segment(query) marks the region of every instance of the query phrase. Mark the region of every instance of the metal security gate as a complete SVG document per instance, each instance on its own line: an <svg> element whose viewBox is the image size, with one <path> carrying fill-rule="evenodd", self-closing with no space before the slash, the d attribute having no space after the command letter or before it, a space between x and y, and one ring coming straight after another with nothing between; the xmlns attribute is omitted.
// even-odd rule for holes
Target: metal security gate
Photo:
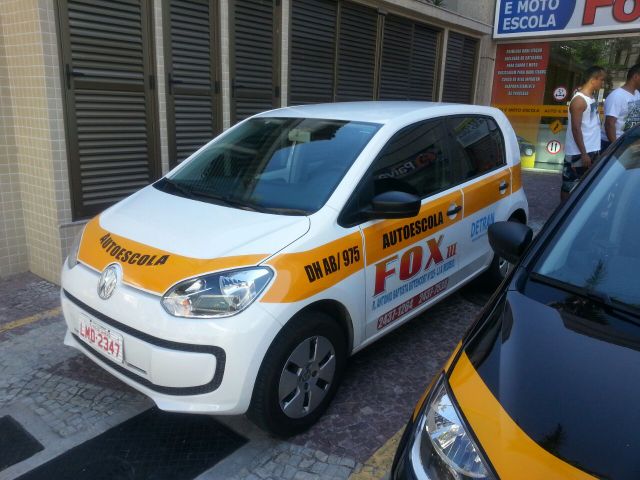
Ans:
<svg viewBox="0 0 640 480"><path fill-rule="evenodd" d="M333 0L292 0L291 7L291 51L289 81L289 103L293 105L299 104L333 102L334 89L336 21L338 8L338 3Z"/></svg>
<svg viewBox="0 0 640 480"><path fill-rule="evenodd" d="M72 205L74 219L92 216L151 182L160 174L157 143L155 83L152 58L150 7L147 0L58 0L66 106L66 127L68 142Z"/></svg>
<svg viewBox="0 0 640 480"><path fill-rule="evenodd" d="M477 39L454 32L450 32L447 45L442 101L445 102L473 103L473 87L475 80L475 73L478 44Z"/></svg>
<svg viewBox="0 0 640 480"><path fill-rule="evenodd" d="M232 0L230 4L231 46L231 122L235 123L259 112L271 109L280 105L280 60L279 56L280 46L280 11L279 0Z"/></svg>
<svg viewBox="0 0 640 480"><path fill-rule="evenodd" d="M380 99L387 100L435 100L441 35L439 30L400 16L387 14L382 10L343 0L291 0L291 47L289 103L294 105L307 103Z"/></svg>
<svg viewBox="0 0 640 480"><path fill-rule="evenodd" d="M421 100L430 101L435 100L436 96L435 86L437 69L439 32L422 24L395 15L387 15L384 24L384 35L382 51L379 98L383 100Z"/></svg>
<svg viewBox="0 0 640 480"><path fill-rule="evenodd" d="M165 59L167 82L167 111L170 166L176 165L214 137L222 129L220 93L218 33L218 23L217 0L163 0L163 26L165 42Z"/></svg>
<svg viewBox="0 0 640 480"><path fill-rule="evenodd" d="M344 2L340 6L339 13L336 70L335 95L335 101L346 101L369 100L375 98L375 83L376 53L379 18L379 13L374 9L354 3Z"/></svg>

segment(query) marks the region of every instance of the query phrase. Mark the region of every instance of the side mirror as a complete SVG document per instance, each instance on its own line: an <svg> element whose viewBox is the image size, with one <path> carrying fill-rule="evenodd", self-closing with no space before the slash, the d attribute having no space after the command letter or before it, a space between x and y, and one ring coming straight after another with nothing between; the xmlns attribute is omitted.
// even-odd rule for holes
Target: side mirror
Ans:
<svg viewBox="0 0 640 480"><path fill-rule="evenodd" d="M375 196L372 200L371 207L364 211L370 219L389 219L410 218L415 216L419 213L421 206L421 199L415 195L409 193L398 191L388 191Z"/></svg>
<svg viewBox="0 0 640 480"><path fill-rule="evenodd" d="M527 226L518 222L509 221L507 222L497 222L489 226L488 233L489 242L494 252L512 264L516 264L532 240L533 236L532 230Z"/></svg>

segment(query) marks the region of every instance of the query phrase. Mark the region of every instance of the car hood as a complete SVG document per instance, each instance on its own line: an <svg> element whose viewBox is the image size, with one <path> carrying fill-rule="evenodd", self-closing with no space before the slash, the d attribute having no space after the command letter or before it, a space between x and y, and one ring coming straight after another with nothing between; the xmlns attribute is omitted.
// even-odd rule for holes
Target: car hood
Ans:
<svg viewBox="0 0 640 480"><path fill-rule="evenodd" d="M640 410L637 405L640 394L640 328L578 298L568 297L545 305L515 291L507 293L476 335L465 345L463 356L472 366L471 370L482 379L480 390L486 387L497 402L493 412L486 410L493 400L487 400L486 404L472 398L460 403L464 411L468 410L471 427L475 429L473 418L482 418L482 414L496 416L497 411L503 412L509 417L499 422L494 438L486 441L512 453L519 461L522 472L545 456L548 463L559 459L565 466L556 465L553 471L557 477L587 473L601 478L640 479ZM505 439L508 424L523 433L520 449ZM502 465L488 454L500 477ZM458 374L455 381L465 384ZM564 468L577 468L571 473Z"/></svg>
<svg viewBox="0 0 640 480"><path fill-rule="evenodd" d="M310 223L309 217L274 215L221 206L167 194L152 187L147 187L112 207L91 221L85 229L79 251L78 260L100 272L111 263L118 263L122 267L124 283L155 293L162 293L177 281L204 273L228 269L257 265L307 233Z"/></svg>

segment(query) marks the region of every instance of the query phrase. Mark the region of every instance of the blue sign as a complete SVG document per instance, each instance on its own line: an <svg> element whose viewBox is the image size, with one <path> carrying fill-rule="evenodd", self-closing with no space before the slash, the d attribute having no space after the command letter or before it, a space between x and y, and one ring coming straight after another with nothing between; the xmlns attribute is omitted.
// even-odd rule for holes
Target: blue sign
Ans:
<svg viewBox="0 0 640 480"><path fill-rule="evenodd" d="M503 0L498 3L497 34L520 34L532 32L556 31L565 29L575 10L576 0Z"/></svg>

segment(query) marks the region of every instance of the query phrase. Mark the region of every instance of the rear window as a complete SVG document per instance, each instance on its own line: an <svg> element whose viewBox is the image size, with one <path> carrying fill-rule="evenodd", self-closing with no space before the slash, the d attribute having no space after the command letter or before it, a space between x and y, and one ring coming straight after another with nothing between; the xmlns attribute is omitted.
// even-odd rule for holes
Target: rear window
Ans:
<svg viewBox="0 0 640 480"><path fill-rule="evenodd" d="M481 175L506 164L504 149L504 144L501 132L494 120L488 117L470 116L468 117L454 117L447 119L448 129L451 135L450 149L452 158L456 159L458 172L462 181Z"/></svg>

